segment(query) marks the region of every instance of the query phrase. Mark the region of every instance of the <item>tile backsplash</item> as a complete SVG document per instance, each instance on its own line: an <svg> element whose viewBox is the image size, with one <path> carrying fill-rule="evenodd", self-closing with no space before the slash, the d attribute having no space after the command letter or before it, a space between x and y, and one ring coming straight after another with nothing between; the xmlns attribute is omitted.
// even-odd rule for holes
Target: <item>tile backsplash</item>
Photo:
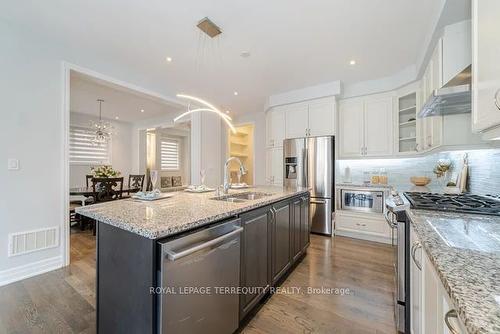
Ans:
<svg viewBox="0 0 500 334"><path fill-rule="evenodd" d="M428 186L430 191L441 191L443 186L443 181L436 178L433 170L439 159L450 159L453 164L447 179L444 183L455 178L462 165L462 158L467 152L469 164L468 191L477 194L500 194L500 149L482 149L479 150L440 152L421 157L381 159L345 160L338 160L336 163L336 181L340 183L344 181L345 168L349 166L351 170L351 178L353 183L363 183L363 171L373 172L384 168L388 175L388 183L392 185L397 189L401 191L407 191L412 189L413 185L410 181L410 177L415 176L427 176L433 180Z"/></svg>

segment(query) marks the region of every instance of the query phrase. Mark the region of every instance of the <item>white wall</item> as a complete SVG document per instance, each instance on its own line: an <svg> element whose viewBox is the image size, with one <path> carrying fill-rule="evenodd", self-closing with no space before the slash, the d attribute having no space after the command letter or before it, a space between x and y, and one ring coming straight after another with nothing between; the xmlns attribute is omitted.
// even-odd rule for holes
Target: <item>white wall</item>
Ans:
<svg viewBox="0 0 500 334"><path fill-rule="evenodd" d="M111 145L111 166L116 170L121 172L121 176L123 176L125 184L128 182L128 176L132 171L132 153L131 149L132 141L132 125L129 123L121 122L112 120L114 121L107 121L113 126ZM72 164L70 167L70 187L85 186L85 175L90 174L90 165ZM70 125L85 127L89 127L92 121L96 121L98 117L93 117L85 114L77 113L70 113Z"/></svg>
<svg viewBox="0 0 500 334"><path fill-rule="evenodd" d="M63 263L62 235L60 235L59 247L14 257L7 257L8 241L8 234L18 232L67 224L64 220L64 194L67 190L63 188L64 167L63 154L63 138L64 119L63 100L64 80L62 62L66 61L140 87L162 94L164 87L153 77L145 75L126 63L127 59L110 58L94 50L83 51L74 49L69 45L55 45L52 40L38 35L36 31L27 31L0 19L0 66L2 73L0 84L0 95L2 102L2 111L0 111L0 123L2 127L0 145L0 158L2 162L0 170L0 185L9 191L0 193L0 285L26 276L60 267ZM7 171L6 162L8 158L19 158L21 169L17 171ZM19 134L31 134L26 137Z"/></svg>

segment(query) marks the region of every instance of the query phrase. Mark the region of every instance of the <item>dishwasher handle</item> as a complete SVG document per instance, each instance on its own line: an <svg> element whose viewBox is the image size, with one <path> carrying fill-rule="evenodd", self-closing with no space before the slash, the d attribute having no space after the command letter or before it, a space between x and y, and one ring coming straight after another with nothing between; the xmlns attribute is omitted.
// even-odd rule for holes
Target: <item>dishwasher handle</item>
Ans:
<svg viewBox="0 0 500 334"><path fill-rule="evenodd" d="M194 253L205 248L212 246L233 236L242 232L243 231L243 227L234 226L236 229L228 233L216 238L188 249L178 252L171 250L167 250L163 251L167 254L169 260L174 261Z"/></svg>

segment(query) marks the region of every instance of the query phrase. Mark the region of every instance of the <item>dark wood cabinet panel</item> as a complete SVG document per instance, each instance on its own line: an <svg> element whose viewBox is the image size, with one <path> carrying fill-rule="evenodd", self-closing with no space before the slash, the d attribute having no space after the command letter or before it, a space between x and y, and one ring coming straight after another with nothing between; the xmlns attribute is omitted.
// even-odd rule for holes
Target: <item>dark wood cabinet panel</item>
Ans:
<svg viewBox="0 0 500 334"><path fill-rule="evenodd" d="M310 243L310 227L309 202L309 197L302 197L300 204L300 216L301 214L300 223L300 245L303 252L305 252Z"/></svg>
<svg viewBox="0 0 500 334"><path fill-rule="evenodd" d="M242 235L241 256L241 287L248 288L248 293L241 294L240 299L240 319L243 319L248 313L265 295L269 286L269 275L268 264L270 257L268 246L268 240L270 237L270 230L269 217L270 207L265 207L240 216L244 230Z"/></svg>
<svg viewBox="0 0 500 334"><path fill-rule="evenodd" d="M290 202L281 202L273 206L274 213L272 223L272 271L273 275L272 284L276 283L291 265L291 233Z"/></svg>

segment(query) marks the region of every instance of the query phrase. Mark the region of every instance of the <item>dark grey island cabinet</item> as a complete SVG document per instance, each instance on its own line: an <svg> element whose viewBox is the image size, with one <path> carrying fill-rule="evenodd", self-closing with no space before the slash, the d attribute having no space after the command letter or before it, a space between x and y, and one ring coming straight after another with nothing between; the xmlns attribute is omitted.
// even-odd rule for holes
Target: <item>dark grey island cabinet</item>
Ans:
<svg viewBox="0 0 500 334"><path fill-rule="evenodd" d="M241 231L232 238L239 239L239 288L239 306L236 304L240 326L245 323L266 299L272 287L280 284L303 257L309 244L310 222L308 210L309 206L309 195L303 192L294 196L231 216L226 219L161 239L149 239L137 234L103 223L98 223L97 244L97 333L160 333L160 326L162 318L162 308L153 289L160 287L162 253L160 245L187 235L224 224L231 220L237 221ZM187 284L194 281L192 276Z"/></svg>

